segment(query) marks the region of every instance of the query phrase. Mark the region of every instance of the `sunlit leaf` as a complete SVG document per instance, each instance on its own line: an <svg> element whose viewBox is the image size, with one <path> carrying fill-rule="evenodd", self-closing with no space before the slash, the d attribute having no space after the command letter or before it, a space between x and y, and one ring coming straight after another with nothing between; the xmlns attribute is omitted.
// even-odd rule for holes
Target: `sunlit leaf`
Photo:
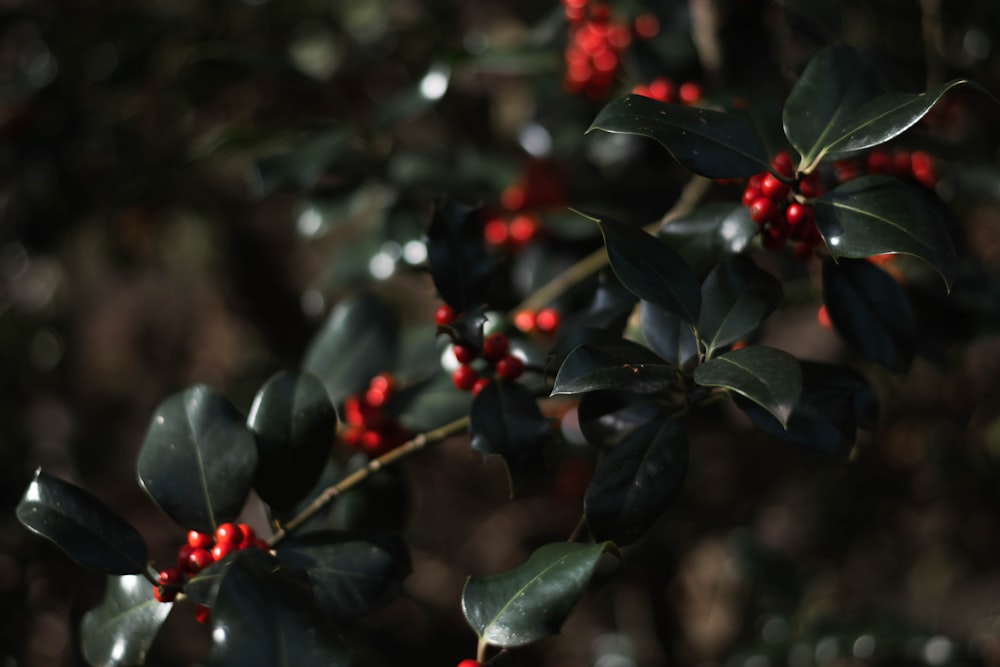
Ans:
<svg viewBox="0 0 1000 667"><path fill-rule="evenodd" d="M758 227L750 217L748 207L738 204L712 202L701 206L661 227L657 234L659 238L679 253L701 276L726 256L743 252L758 232Z"/></svg>
<svg viewBox="0 0 1000 667"><path fill-rule="evenodd" d="M768 156L754 126L741 115L695 107L663 103L641 95L627 95L611 102L600 111L588 131L601 130L606 132L638 135L652 138L662 145L676 160L695 173L712 178L729 178L748 177L769 168Z"/></svg>
<svg viewBox="0 0 1000 667"><path fill-rule="evenodd" d="M245 423L245 418L225 397L205 386L198 385L167 398L157 407L138 456L138 471L140 483L157 504L172 518L186 528L212 533L220 523L236 520L252 487L257 468L258 454L253 435Z"/></svg>
<svg viewBox="0 0 1000 667"><path fill-rule="evenodd" d="M16 509L17 518L25 527L54 543L71 558L83 566L110 574L132 574L144 571L148 558L147 547L141 535L132 525L85 490L48 474L38 468Z"/></svg>
<svg viewBox="0 0 1000 667"><path fill-rule="evenodd" d="M682 319L643 299L640 303L641 328L646 341L654 352L665 360L684 370L690 370L698 359L698 344L693 327Z"/></svg>
<svg viewBox="0 0 1000 667"><path fill-rule="evenodd" d="M556 633L578 601L591 578L602 555L607 552L616 552L614 545L609 542L591 545L567 543L548 544L535 551L526 563L506 572L484 577L472 577L467 580L462 597L462 606L466 619L484 643L505 648L523 645Z"/></svg>
<svg viewBox="0 0 1000 667"><path fill-rule="evenodd" d="M801 367L795 357L781 350L762 346L752 346L723 354L697 367L694 372L694 381L702 386L721 387L742 395L761 406L776 418L785 427L801 393L802 383Z"/></svg>

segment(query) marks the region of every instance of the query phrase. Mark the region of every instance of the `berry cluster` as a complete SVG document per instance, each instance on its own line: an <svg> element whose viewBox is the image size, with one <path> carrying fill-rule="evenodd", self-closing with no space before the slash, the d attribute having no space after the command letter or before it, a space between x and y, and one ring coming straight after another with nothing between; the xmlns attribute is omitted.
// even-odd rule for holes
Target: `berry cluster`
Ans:
<svg viewBox="0 0 1000 667"><path fill-rule="evenodd" d="M514 326L519 330L525 333L537 332L548 335L554 334L561 323L561 317L558 311L553 308L544 308L538 311L528 310L522 310L517 313L514 318Z"/></svg>
<svg viewBox="0 0 1000 667"><path fill-rule="evenodd" d="M536 238L539 230L539 222L535 216L527 213L520 213L512 216L495 215L488 219L483 228L484 239L489 246L508 252L516 252Z"/></svg>
<svg viewBox="0 0 1000 667"><path fill-rule="evenodd" d="M690 81L685 82L678 87L672 79L665 77L660 77L649 83L636 85L632 90L633 94L641 95L665 103L679 103L690 106L695 105L703 98L703 89L700 83Z"/></svg>
<svg viewBox="0 0 1000 667"><path fill-rule="evenodd" d="M604 3L591 3L587 0L562 0L570 27L565 54L567 69L564 79L564 89L573 94L585 94L594 99L606 98L615 82L615 74L619 66L622 52L631 42L632 36L629 27L612 16L610 6Z"/></svg>
<svg viewBox="0 0 1000 667"><path fill-rule="evenodd" d="M813 206L804 200L818 197L824 190L816 171L802 178L795 178L795 168L790 154L786 151L781 151L773 159L771 165L774 173L767 171L750 177L743 193L742 203L750 209L750 217L760 228L762 244L767 248L776 249L784 248L786 241L793 241L793 255L803 261L811 257L815 246L823 241L815 224Z"/></svg>
<svg viewBox="0 0 1000 667"><path fill-rule="evenodd" d="M835 176L839 182L845 182L866 174L882 174L908 180L913 180L927 188L932 189L936 186L938 178L930 155L923 151L908 151L900 149L891 152L885 149L873 149L862 158L841 160L833 162Z"/></svg>
<svg viewBox="0 0 1000 667"><path fill-rule="evenodd" d="M360 449L371 458L377 458L411 439L411 434L399 424L398 420L384 409L395 390L395 380L389 373L383 373L373 377L364 393L348 397L344 405L344 414L347 427L342 435L343 442L350 447Z"/></svg>
<svg viewBox="0 0 1000 667"><path fill-rule="evenodd" d="M524 363L522 359L509 353L509 340L503 333L491 333L484 338L481 351L463 344L454 344L453 349L454 356L460 365L452 374L452 381L457 388L464 391L470 391L475 395L491 382L491 375L507 380L516 380L524 372ZM481 359L487 363L478 371L474 364Z"/></svg>
<svg viewBox="0 0 1000 667"><path fill-rule="evenodd" d="M187 542L178 549L176 566L168 567L159 572L157 585L153 587L155 598L161 602L173 602L188 579L213 563L222 559L231 552L249 548L268 550L269 546L266 541L257 537L252 527L246 524L223 523L219 526L213 535L192 530L188 533ZM209 615L209 609L200 604L196 610L196 618L201 622L207 622Z"/></svg>

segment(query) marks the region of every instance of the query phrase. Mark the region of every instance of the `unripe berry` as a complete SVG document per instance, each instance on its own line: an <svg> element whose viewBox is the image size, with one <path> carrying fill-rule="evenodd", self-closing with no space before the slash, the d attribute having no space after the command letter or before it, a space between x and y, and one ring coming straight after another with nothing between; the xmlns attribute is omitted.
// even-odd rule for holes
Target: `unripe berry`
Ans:
<svg viewBox="0 0 1000 667"><path fill-rule="evenodd" d="M211 534L198 532L198 531L193 530L188 532L188 544L194 548L209 548L214 542L213 536Z"/></svg>
<svg viewBox="0 0 1000 667"><path fill-rule="evenodd" d="M478 353L474 348L459 344L453 345L453 355L460 364L467 365L473 362L478 357Z"/></svg>
<svg viewBox="0 0 1000 667"><path fill-rule="evenodd" d="M454 310L451 306L446 304L439 306L435 313L435 321L437 325L441 326L449 324L455 320L456 314Z"/></svg>
<svg viewBox="0 0 1000 667"><path fill-rule="evenodd" d="M771 173L767 173L764 177L761 183L760 189L764 196L776 199L783 197L788 193L790 186Z"/></svg>
<svg viewBox="0 0 1000 667"><path fill-rule="evenodd" d="M495 361L503 357L507 352L509 348L509 342L507 337L501 333L492 333L485 338L483 344L483 356L488 360Z"/></svg>
<svg viewBox="0 0 1000 667"><path fill-rule="evenodd" d="M452 379L455 386L462 391L468 391L472 388L479 376L477 372L469 365L461 365L452 373Z"/></svg>
<svg viewBox="0 0 1000 667"><path fill-rule="evenodd" d="M524 362L518 357L511 355L507 355L498 361L496 367L497 375L501 378L507 380L515 380L523 373L524 367Z"/></svg>
<svg viewBox="0 0 1000 667"><path fill-rule="evenodd" d="M765 197L760 197L752 202L750 206L750 216L753 221L759 224L765 223L774 219L777 214L777 207L772 199Z"/></svg>
<svg viewBox="0 0 1000 667"><path fill-rule="evenodd" d="M191 554L188 559L187 568L188 572L197 573L214 562L214 558L209 550L202 548L196 548Z"/></svg>
<svg viewBox="0 0 1000 667"><path fill-rule="evenodd" d="M220 525L216 531L216 543L230 542L233 546L239 546L242 542L243 538L243 534L235 524L227 522Z"/></svg>
<svg viewBox="0 0 1000 667"><path fill-rule="evenodd" d="M546 334L551 334L555 332L559 325L561 319L558 311L552 308L544 308L537 313L536 320L536 326L539 331Z"/></svg>

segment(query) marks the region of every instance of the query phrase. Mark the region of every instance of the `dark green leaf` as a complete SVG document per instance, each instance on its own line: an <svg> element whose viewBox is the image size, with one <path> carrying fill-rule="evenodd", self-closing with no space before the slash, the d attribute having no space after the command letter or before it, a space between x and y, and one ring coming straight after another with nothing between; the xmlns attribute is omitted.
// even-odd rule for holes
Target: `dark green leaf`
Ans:
<svg viewBox="0 0 1000 667"><path fill-rule="evenodd" d="M504 573L483 577L471 577L467 580L462 597L462 606L465 617L484 643L505 648L523 645L556 633L579 599L595 570L602 554L609 551L617 552L613 544L607 542L591 545L564 543L548 544L535 551L526 563Z"/></svg>
<svg viewBox="0 0 1000 667"><path fill-rule="evenodd" d="M278 511L289 509L304 497L319 478L336 436L337 414L324 386L316 377L308 373L293 373L285 372L272 377L257 393L246 422L256 437L260 461L254 486L255 491L266 502Z"/></svg>
<svg viewBox="0 0 1000 667"><path fill-rule="evenodd" d="M214 605L215 599L222 581L229 568L238 558L243 557L242 551L233 551L220 560L212 563L189 578L185 583L183 589L184 594L193 602L197 604L203 604L210 607Z"/></svg>
<svg viewBox="0 0 1000 667"><path fill-rule="evenodd" d="M906 372L913 358L917 328L908 296L895 280L883 270L866 261L842 261L837 265L825 263L823 269L823 299L834 327L846 341L870 360L896 372Z"/></svg>
<svg viewBox="0 0 1000 667"><path fill-rule="evenodd" d="M784 294L780 282L769 273L759 268L747 257L740 255L730 257L719 264L707 277L702 286L702 307L698 323L698 329L708 357L712 356L716 350L731 344L755 330L778 306Z"/></svg>
<svg viewBox="0 0 1000 667"><path fill-rule="evenodd" d="M576 394L603 389L614 389L635 393L645 394L658 392L673 384L677 378L677 369L644 346L625 340L621 340L613 346L582 345L571 351L564 361L555 379L551 395Z"/></svg>
<svg viewBox="0 0 1000 667"><path fill-rule="evenodd" d="M689 370L698 360L698 344L693 327L676 316L643 299L640 303L641 328L644 336L651 349L665 360L683 370Z"/></svg>
<svg viewBox="0 0 1000 667"><path fill-rule="evenodd" d="M401 590L403 580L410 571L410 559L405 543L396 535L389 533L369 536L332 532L318 532L287 540L278 547L278 558L286 564L303 569L308 576L319 605L327 615L337 619L357 617L370 613L389 603Z"/></svg>
<svg viewBox="0 0 1000 667"><path fill-rule="evenodd" d="M536 462L540 460L542 452L542 442L548 431L549 422L542 414L533 395L521 385L513 381L495 380L489 384L474 397L470 413L471 446L487 456L496 455L502 457L508 469L513 484L520 480L524 473L533 469Z"/></svg>
<svg viewBox="0 0 1000 667"><path fill-rule="evenodd" d="M740 204L713 202L699 207L663 226L658 232L658 237L675 250L701 275L705 274L725 256L744 252L759 229L749 216L749 208Z"/></svg>
<svg viewBox="0 0 1000 667"><path fill-rule="evenodd" d="M656 418L661 407L646 396L609 390L586 393L581 397L578 407L578 415L581 432L590 444L602 448L615 446L634 429Z"/></svg>
<svg viewBox="0 0 1000 667"><path fill-rule="evenodd" d="M459 313L486 302L488 289L498 263L496 258L487 251L482 235L482 224L477 210L454 202L447 202L437 208L428 230L427 249L431 275L440 297Z"/></svg>
<svg viewBox="0 0 1000 667"><path fill-rule="evenodd" d="M365 293L344 300L335 307L307 348L302 366L321 380L335 403L340 403L348 396L363 391L376 374L394 367L398 351L399 335L399 321L396 312L388 305L373 295Z"/></svg>
<svg viewBox="0 0 1000 667"><path fill-rule="evenodd" d="M304 188L309 187L316 182L326 168L335 163L347 150L350 144L351 132L348 128L337 128L315 134L297 144L286 153L262 159L256 164L262 191L267 192L286 184Z"/></svg>
<svg viewBox="0 0 1000 667"><path fill-rule="evenodd" d="M753 346L729 352L714 358L695 369L694 380L698 385L724 388L742 395L761 406L775 417L785 428L801 393L802 383L801 368L796 358L786 352L773 348L761 346Z"/></svg>
<svg viewBox="0 0 1000 667"><path fill-rule="evenodd" d="M437 332L448 336L453 343L466 345L479 350L482 346L484 335L484 327L488 319L485 314L486 306L481 303L467 309L459 314L452 322L438 327Z"/></svg>
<svg viewBox="0 0 1000 667"><path fill-rule="evenodd" d="M131 574L144 572L148 558L147 547L142 537L133 526L91 494L76 486L52 476L38 469L16 509L17 518L28 529L53 542L73 560L86 567L110 574Z"/></svg>
<svg viewBox="0 0 1000 667"><path fill-rule="evenodd" d="M694 271L676 252L641 229L611 220L600 220L599 224L603 234L610 265L623 285L640 298L651 302L693 324L697 319L700 307L700 286Z"/></svg>
<svg viewBox="0 0 1000 667"><path fill-rule="evenodd" d="M212 611L212 635L213 645L209 665L220 667L244 667L248 665L283 665L299 667L334 667L348 664L348 654L336 632L330 627L312 601L306 581L264 551L246 550L240 552L223 577Z"/></svg>
<svg viewBox="0 0 1000 667"><path fill-rule="evenodd" d="M589 486L584 501L584 508L590 528L598 540L610 539L620 546L628 545L638 539L662 513L681 485L686 471L688 456L688 442L680 423L674 420L647 422L634 430L611 450L599 465Z"/></svg>
<svg viewBox="0 0 1000 667"><path fill-rule="evenodd" d="M225 397L201 384L169 397L159 405L152 419L138 457L138 473L141 484L154 501L172 518L186 528L212 533L220 523L235 520L242 508L253 484L258 462L257 446L243 416Z"/></svg>
<svg viewBox="0 0 1000 667"><path fill-rule="evenodd" d="M551 354L559 360L579 345L587 343L596 344L599 336L601 343L619 339L635 306L636 296L625 288L609 268L599 272L597 285L589 305L584 309L570 316L558 330Z"/></svg>
<svg viewBox="0 0 1000 667"><path fill-rule="evenodd" d="M882 144L898 136L918 122L950 89L963 84L972 85L982 90L978 85L966 80L953 80L920 94L893 92L885 93L868 102L834 127L824 138L825 144L821 149L821 154L836 158Z"/></svg>
<svg viewBox="0 0 1000 667"><path fill-rule="evenodd" d="M840 45L827 48L817 54L807 66L786 100L783 112L783 123L787 137L802 157L803 165L809 165L821 158L830 141L839 137L838 129L864 105L883 92L873 69L863 62L855 50L847 46Z"/></svg>
<svg viewBox="0 0 1000 667"><path fill-rule="evenodd" d="M740 115L696 107L662 103L642 95L627 95L609 103L601 110L588 131L601 130L607 132L645 136L656 140L679 162L695 173L712 178L729 178L748 177L769 168L768 156L752 124Z"/></svg>
<svg viewBox="0 0 1000 667"><path fill-rule="evenodd" d="M815 201L816 222L833 257L861 258L883 253L899 253L913 255L928 263L938 271L949 288L958 270L957 254L939 211L938 205L928 194L897 179L880 175L868 175L849 181L826 193Z"/></svg>
<svg viewBox="0 0 1000 667"><path fill-rule="evenodd" d="M847 367L813 362L802 362L803 384L802 394L789 420L787 429L783 428L775 419L756 404L739 396L735 397L737 404L757 426L776 437L813 453L841 460L849 453L855 438L858 421L857 401L871 390L864 377Z"/></svg>
<svg viewBox="0 0 1000 667"><path fill-rule="evenodd" d="M160 627L173 607L173 603L161 603L154 598L152 585L141 576L135 574L108 578L105 597L101 604L84 615L81 625L83 655L89 664L111 667L140 665L144 663L146 654Z"/></svg>

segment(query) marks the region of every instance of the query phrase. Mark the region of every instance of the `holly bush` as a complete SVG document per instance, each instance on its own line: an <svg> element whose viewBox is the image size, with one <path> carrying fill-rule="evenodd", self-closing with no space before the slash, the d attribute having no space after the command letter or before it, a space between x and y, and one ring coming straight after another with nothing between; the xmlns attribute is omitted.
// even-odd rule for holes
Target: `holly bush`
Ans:
<svg viewBox="0 0 1000 667"><path fill-rule="evenodd" d="M970 337L941 325L948 318L983 321L992 303L981 291L989 271L969 250L962 195L975 190L975 166L954 157L975 153L976 109L986 118L997 112L988 89L964 78L945 80L928 67L928 87L918 93L873 50L853 47L825 5L785 7L782 22L809 26L808 61L781 63L795 72L786 84L759 66L755 79L723 76L701 8L566 0L522 16L535 26L511 45L472 30L440 49L353 9L322 24L295 56L304 90L322 96L316 81L359 85L396 29L423 67L415 83L364 110L356 103L321 128L295 127L280 151L237 124L222 128L207 152L250 151L257 197L295 196L299 231L314 242L337 236L326 293L337 301L289 369L276 369L245 406L202 382L168 395L152 413L134 465L141 488L186 537L167 558L152 558L141 531L88 491L39 468L16 506L19 521L82 566L108 575L103 601L85 613L80 628L83 656L92 665L141 665L169 614L193 615L211 637L205 664L385 665L391 622L367 631L363 620L414 598L406 579L422 564L411 555L411 495L400 471L433 448L455 443L485 460L512 499L554 497L580 519L563 533L531 537L530 555L505 568L470 572L451 613L464 615L466 636L451 637L464 664L526 664L534 643L558 633L580 603L618 580L661 582L669 533L703 519L676 506L683 486L712 484L704 467L689 472L698 445L722 426L748 440L767 440L752 457L777 462L805 451L807 468L845 471L868 452L916 363L948 363L948 350ZM760 647L745 641L748 659L826 663L857 624L796 606L804 597L794 561L747 541L768 586L750 595L765 619ZM519 155L499 137L479 136L475 89L513 83L531 92L530 111L518 120ZM913 657L914 630L893 628L862 633L851 646L855 658L888 664ZM229 55L202 60L225 76L264 65ZM951 651L940 661L942 635L918 649L931 665L976 658ZM777 7L737 3L713 10L729 20L756 10L766 19ZM836 356L801 343L803 312L807 335L844 343ZM432 145L408 134L423 115L437 113ZM400 274L421 297L379 287ZM957 108L972 128L954 137L947 122ZM806 641L828 627L827 644ZM323 45L341 44L342 52L324 55ZM436 486L466 483L439 475ZM438 30L460 30L451 16Z"/></svg>

